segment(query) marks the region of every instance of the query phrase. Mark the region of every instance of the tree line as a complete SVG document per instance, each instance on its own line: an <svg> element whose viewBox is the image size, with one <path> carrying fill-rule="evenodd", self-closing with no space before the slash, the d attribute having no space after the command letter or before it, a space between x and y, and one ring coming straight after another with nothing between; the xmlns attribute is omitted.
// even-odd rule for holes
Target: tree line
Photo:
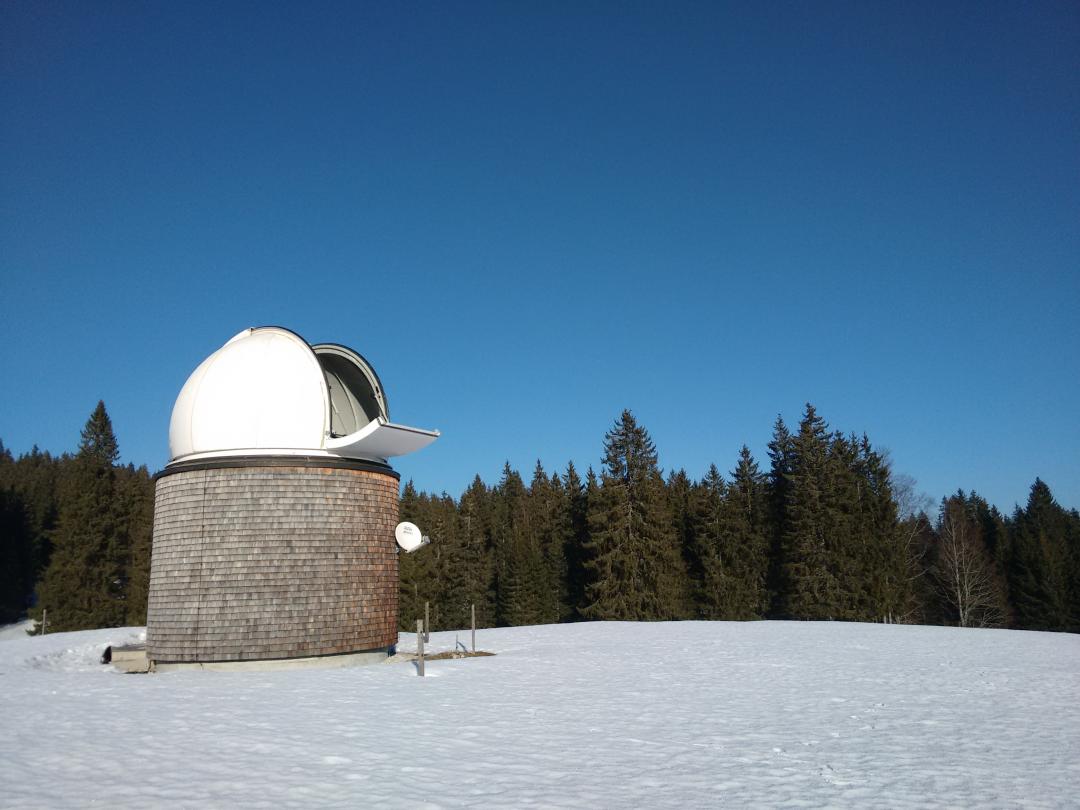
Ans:
<svg viewBox="0 0 1080 810"><path fill-rule="evenodd" d="M460 498L420 493L409 482L402 493L401 519L416 522L434 539L431 545L400 559L400 626L411 629L429 602L434 630L465 627L473 604L482 627L585 620L762 619L873 621L1080 631L1080 513L1060 507L1043 481L1033 483L1026 506L1006 517L975 493L956 492L935 506L917 495L910 477L894 475L887 458L865 437L833 431L809 403L795 430L776 419L764 470L744 445L726 476L714 464L698 482L679 469L663 476L654 442L630 411L624 411L604 437L602 466L581 474L574 464L551 474L538 462L528 483L507 463L493 487L476 477Z"/></svg>
<svg viewBox="0 0 1080 810"><path fill-rule="evenodd" d="M1059 506L1045 482L1035 480L1025 506L1006 516L975 493L959 491L935 505L917 495L912 479L892 473L888 459L865 437L833 431L810 404L794 431L777 417L763 467L744 445L726 475L714 464L700 481L679 470L663 475L651 436L626 410L605 435L599 473L590 467L582 474L571 461L563 471L548 473L538 461L528 482L507 463L494 486L477 477L459 498L418 492L411 482L403 487L400 518L418 523L434 542L415 553L400 555L400 616L403 629L414 627L429 602L433 629L465 628L474 605L480 627L592 620L745 620L767 618L949 624L1080 631L1080 513ZM35 449L16 458L0 445L0 622L47 611L50 631L145 623L153 512L153 480L145 467L120 466L117 442L103 402L87 420L77 454L56 456Z"/></svg>

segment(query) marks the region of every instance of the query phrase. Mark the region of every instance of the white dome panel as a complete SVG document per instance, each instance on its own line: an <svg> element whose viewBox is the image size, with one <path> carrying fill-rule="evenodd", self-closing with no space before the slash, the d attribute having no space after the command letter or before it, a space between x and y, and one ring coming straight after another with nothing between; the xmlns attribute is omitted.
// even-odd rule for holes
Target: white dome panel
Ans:
<svg viewBox="0 0 1080 810"><path fill-rule="evenodd" d="M325 379L320 364L308 344L291 332L273 326L241 333L204 361L189 378L176 402L170 427L170 449L173 460L191 454L240 449L316 449L322 447L327 421L328 404Z"/></svg>
<svg viewBox="0 0 1080 810"><path fill-rule="evenodd" d="M170 458L175 459L195 452L191 434L191 412L194 408L196 396L201 386L202 378L216 356L212 355L202 362L189 377L175 402L170 422L169 436Z"/></svg>

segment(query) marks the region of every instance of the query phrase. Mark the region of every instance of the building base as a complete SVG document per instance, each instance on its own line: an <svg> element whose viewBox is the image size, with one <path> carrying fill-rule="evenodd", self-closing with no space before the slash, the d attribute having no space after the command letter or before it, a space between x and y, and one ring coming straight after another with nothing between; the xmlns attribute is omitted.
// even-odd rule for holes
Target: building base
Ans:
<svg viewBox="0 0 1080 810"><path fill-rule="evenodd" d="M148 657L145 645L132 645L121 647L109 647L107 657L103 661L126 673L166 672L200 670L213 671L266 671L312 669L330 669L383 663L398 658L392 648L367 650L351 653L298 658L234 661L194 662L155 662Z"/></svg>
<svg viewBox="0 0 1080 810"><path fill-rule="evenodd" d="M385 663L390 656L390 649L383 648L352 653L297 658L236 661L194 662L171 663L151 661L150 672L171 672L199 670L221 672L254 672L300 670L305 669L331 669Z"/></svg>

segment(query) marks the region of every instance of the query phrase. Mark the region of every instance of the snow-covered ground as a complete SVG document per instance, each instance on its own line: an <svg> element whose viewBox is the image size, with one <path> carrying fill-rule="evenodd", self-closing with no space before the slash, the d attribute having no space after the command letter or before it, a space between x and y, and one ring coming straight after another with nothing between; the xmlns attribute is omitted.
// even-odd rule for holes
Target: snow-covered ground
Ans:
<svg viewBox="0 0 1080 810"><path fill-rule="evenodd" d="M479 631L478 644L496 657L428 662L424 680L406 663L329 670L124 675L96 663L103 646L137 640L141 627L28 637L7 631L0 645L0 807L80 807L578 807L582 808L727 807L1080 807L1080 637L1060 634L856 624L760 622L756 623L579 624ZM455 633L437 633L428 649L452 649ZM415 637L403 634L400 650L415 649Z"/></svg>

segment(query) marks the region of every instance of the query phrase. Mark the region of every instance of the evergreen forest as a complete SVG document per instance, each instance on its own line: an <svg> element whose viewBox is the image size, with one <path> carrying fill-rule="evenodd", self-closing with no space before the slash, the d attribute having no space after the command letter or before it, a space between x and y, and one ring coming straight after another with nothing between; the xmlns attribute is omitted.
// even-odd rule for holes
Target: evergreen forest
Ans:
<svg viewBox="0 0 1080 810"><path fill-rule="evenodd" d="M0 442L0 621L11 622L29 613L40 625L44 608L48 632L145 624L150 565L154 483L146 467L119 466L119 447L104 403L100 401L85 424L77 454L56 456L35 449L15 459Z"/></svg>
<svg viewBox="0 0 1080 810"><path fill-rule="evenodd" d="M888 460L866 437L836 431L808 404L797 426L775 419L766 458L759 462L744 445L726 472L714 464L700 481L679 470L664 472L649 433L627 409L603 437L599 466L546 471L539 462L526 478L507 463L493 484L476 477L460 498L417 491L410 481L401 490L400 518L417 523L433 542L413 554L399 555L401 628L413 628L428 604L433 630L465 628L475 605L478 626L506 626L592 620L839 620L1080 631L1080 512L1058 505L1045 481L1035 480L1023 505L1007 516L973 491L959 490L936 504L917 494L913 479L893 473ZM47 614L48 632L145 623L153 515L153 480L146 467L120 466L117 440L103 402L88 418L77 453L53 456L36 448L16 458L0 444L0 623Z"/></svg>

